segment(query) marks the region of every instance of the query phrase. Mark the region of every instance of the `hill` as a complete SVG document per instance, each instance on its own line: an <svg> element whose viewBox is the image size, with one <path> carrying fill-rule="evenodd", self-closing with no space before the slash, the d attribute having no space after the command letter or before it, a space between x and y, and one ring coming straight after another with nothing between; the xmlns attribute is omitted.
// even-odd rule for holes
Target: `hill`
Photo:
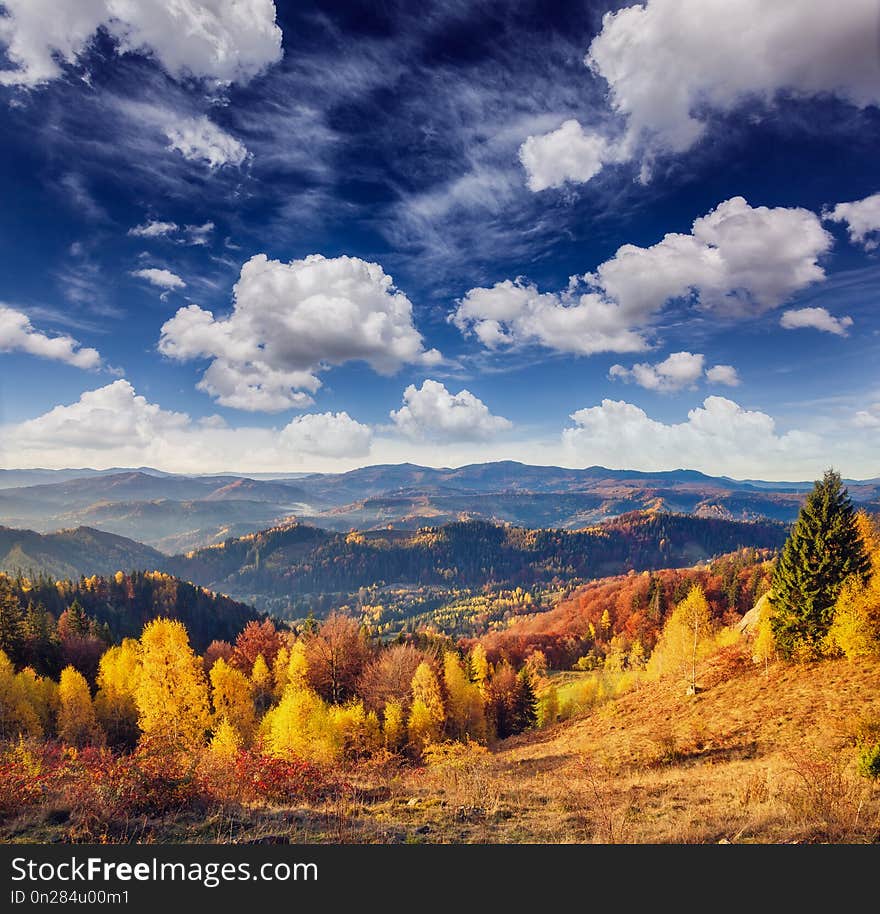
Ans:
<svg viewBox="0 0 880 914"><path fill-rule="evenodd" d="M39 576L35 578L10 577L0 574L0 584L9 587L22 612L30 612L35 606L48 611L48 616L40 619L39 632L36 636L26 622L23 643L6 633L4 648L22 665L27 662L42 674L57 675L65 661L88 668L90 661L83 662L84 647L80 639L67 637L55 625L74 602L78 602L100 640L93 646L96 650L95 661L106 646L103 639L116 644L124 638L139 637L146 623L160 616L176 619L184 623L192 641L198 650L204 650L212 640L233 640L249 621L262 619L262 615L249 606L160 572L118 572L111 575L92 575L74 580Z"/></svg>
<svg viewBox="0 0 880 914"><path fill-rule="evenodd" d="M48 534L40 534L30 530L22 530L0 527L0 572L39 572L58 578L76 578L82 575L111 574L119 570L161 568L167 557L152 548L127 538L87 527L79 527Z"/></svg>
<svg viewBox="0 0 880 914"><path fill-rule="evenodd" d="M512 738L485 755L405 777L391 801L364 807L347 840L370 841L378 828L383 840L466 843L769 843L876 842L880 820L880 796L853 768L854 740L861 720L880 720L880 660L833 661L797 666L774 663L767 670L754 664L742 644L716 655L704 672L704 692L688 698L677 682L649 682L572 720ZM267 824L254 819L239 837ZM310 840L301 824L297 840Z"/></svg>
<svg viewBox="0 0 880 914"><path fill-rule="evenodd" d="M389 530L341 535L301 524L276 528L169 559L164 565L175 575L263 606L268 599L293 595L350 592L373 585L399 583L453 587L514 586L522 587L618 574L625 571L687 565L743 547L778 548L787 536L783 524L740 522L646 512L627 515L607 523L576 532L549 529L531 530L473 521L409 531Z"/></svg>
<svg viewBox="0 0 880 914"><path fill-rule="evenodd" d="M742 481L685 470L649 472L600 468L570 469L503 461L441 469L406 464L371 466L340 474L314 474L285 478L263 478L228 474L193 476L166 474L147 468L132 470L0 471L0 511L0 524L46 532L69 526L88 525L136 539L168 553L207 545L293 520L337 532L394 528L410 530L471 519L534 528L549 527L574 530L639 509L743 521L765 519L792 522L811 483ZM854 500L871 511L880 508L880 483L876 479L849 483Z"/></svg>

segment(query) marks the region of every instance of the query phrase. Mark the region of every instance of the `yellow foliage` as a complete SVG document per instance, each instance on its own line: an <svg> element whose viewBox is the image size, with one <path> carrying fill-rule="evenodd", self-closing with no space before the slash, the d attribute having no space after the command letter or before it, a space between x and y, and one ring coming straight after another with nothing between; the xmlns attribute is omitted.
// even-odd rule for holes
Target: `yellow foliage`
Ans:
<svg viewBox="0 0 880 914"><path fill-rule="evenodd" d="M244 673L228 664L223 658L219 658L212 667L210 673L211 695L215 718L219 726L225 720L237 732L240 742L249 745L256 729L256 717L252 694L252 685Z"/></svg>
<svg viewBox="0 0 880 914"><path fill-rule="evenodd" d="M490 672L490 668L485 649L481 643L477 643L470 652L470 664L473 681L475 682L480 690L481 694L485 696L486 684L488 680Z"/></svg>
<svg viewBox="0 0 880 914"><path fill-rule="evenodd" d="M342 754L351 757L357 757L374 750L380 746L378 719L374 713L366 714L362 700L355 700L343 705L330 706L330 720L335 739L341 743Z"/></svg>
<svg viewBox="0 0 880 914"><path fill-rule="evenodd" d="M825 642L829 653L840 653L851 659L880 656L880 573L875 572L866 584L855 578L847 581L842 588L835 604L833 620ZM872 554L872 564L878 559Z"/></svg>
<svg viewBox="0 0 880 914"><path fill-rule="evenodd" d="M140 672L140 644L134 639L125 639L120 645L109 648L101 657L97 679L98 690L95 699L95 708L98 719L112 744L122 744L133 742L137 736L137 720L138 716L136 696Z"/></svg>
<svg viewBox="0 0 880 914"><path fill-rule="evenodd" d="M539 698L538 717L538 722L539 726L547 726L557 721L560 712L558 690L554 685L550 685Z"/></svg>
<svg viewBox="0 0 880 914"><path fill-rule="evenodd" d="M383 718L383 735L385 747L392 752L397 752L402 748L406 733L406 728L404 710L400 702L390 699L385 706Z"/></svg>
<svg viewBox="0 0 880 914"><path fill-rule="evenodd" d="M141 638L141 654L142 666L136 694L138 713L138 723L143 735L155 744L174 751L192 752L202 747L210 724L208 688L201 661L190 646L186 629L180 621L165 619L156 619L146 625Z"/></svg>
<svg viewBox="0 0 880 914"><path fill-rule="evenodd" d="M227 717L223 717L215 729L209 745L209 749L213 756L224 761L228 761L234 758L242 748L243 744L242 736L235 726L231 723Z"/></svg>
<svg viewBox="0 0 880 914"><path fill-rule="evenodd" d="M41 737L44 735L40 715L34 707L28 693L28 686L20 675L16 675L11 659L0 649L0 738L8 739L23 736Z"/></svg>
<svg viewBox="0 0 880 914"><path fill-rule="evenodd" d="M287 675L287 683L296 689L308 688L308 661L306 653L306 645L303 640L299 640L291 647Z"/></svg>
<svg viewBox="0 0 880 914"><path fill-rule="evenodd" d="M441 690L436 676L428 663L423 661L418 667L412 681L413 700L408 723L409 742L417 752L422 752L425 747L440 740L445 719L445 713Z"/></svg>
<svg viewBox="0 0 880 914"><path fill-rule="evenodd" d="M880 529L875 519L862 510L856 514L856 526L866 552L871 559L872 573L876 574L880 569Z"/></svg>
<svg viewBox="0 0 880 914"><path fill-rule="evenodd" d="M457 654L453 651L447 651L444 657L444 684L447 698L446 723L448 734L451 738L459 740L469 738L480 741L486 740L486 724L483 699L478 686L469 680Z"/></svg>
<svg viewBox="0 0 880 914"><path fill-rule="evenodd" d="M761 597L755 606L758 616L755 638L753 645L752 658L755 663L767 663L776 657L777 650L775 637L772 626L772 621L774 610L772 599L772 595L768 592Z"/></svg>
<svg viewBox="0 0 880 914"><path fill-rule="evenodd" d="M88 684L82 674L72 666L66 666L61 673L58 693L59 701L58 724L58 736L64 744L78 748L89 745L103 745L104 735L97 720Z"/></svg>
<svg viewBox="0 0 880 914"><path fill-rule="evenodd" d="M701 585L695 584L684 599L673 610L666 623L648 664L648 674L656 676L672 673L681 676L695 689L696 663L712 647L711 632L711 620L707 601Z"/></svg>
<svg viewBox="0 0 880 914"><path fill-rule="evenodd" d="M280 700L288 683L288 672L290 656L290 651L286 646L282 646L279 650L273 663L272 671L273 685L273 693L276 700Z"/></svg>
<svg viewBox="0 0 880 914"><path fill-rule="evenodd" d="M26 667L16 675L16 679L20 686L23 694L38 718L44 735L48 735L53 731L59 703L58 694L58 686L51 678L38 676L32 668Z"/></svg>
<svg viewBox="0 0 880 914"><path fill-rule="evenodd" d="M298 689L288 685L280 703L268 711L261 722L260 733L266 750L269 754L279 757L295 756L316 763L331 763L341 758L343 744L336 730L329 706L311 689Z"/></svg>

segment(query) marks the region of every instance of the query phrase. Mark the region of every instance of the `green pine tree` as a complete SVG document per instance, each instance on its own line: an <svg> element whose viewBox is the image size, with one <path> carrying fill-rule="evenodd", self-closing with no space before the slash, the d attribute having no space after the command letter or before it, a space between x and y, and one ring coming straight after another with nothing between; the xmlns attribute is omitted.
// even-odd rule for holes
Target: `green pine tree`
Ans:
<svg viewBox="0 0 880 914"><path fill-rule="evenodd" d="M0 574L0 648L16 665L20 664L22 659L24 614L18 598L7 576Z"/></svg>
<svg viewBox="0 0 880 914"><path fill-rule="evenodd" d="M829 469L808 496L778 561L773 580L773 615L771 624L779 653L786 658L816 656L832 620L834 603L845 580L854 574L865 580L869 572L869 561L857 530L853 505L838 473Z"/></svg>
<svg viewBox="0 0 880 914"><path fill-rule="evenodd" d="M525 667L520 670L517 679L512 718L512 732L517 733L537 726L539 704L529 671Z"/></svg>

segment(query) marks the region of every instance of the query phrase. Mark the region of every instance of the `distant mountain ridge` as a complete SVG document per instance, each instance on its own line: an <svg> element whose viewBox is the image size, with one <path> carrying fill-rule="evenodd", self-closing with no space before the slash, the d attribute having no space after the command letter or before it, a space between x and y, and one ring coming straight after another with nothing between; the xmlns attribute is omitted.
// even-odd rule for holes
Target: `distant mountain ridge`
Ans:
<svg viewBox="0 0 880 914"><path fill-rule="evenodd" d="M196 475L167 474L147 467L131 470L0 470L0 505L0 524L44 532L83 525L126 536L172 554L294 521L336 531L394 528L414 530L423 525L478 520L535 528L546 527L574 530L633 511L650 510L744 521L762 519L792 522L811 483L735 480L686 469L656 472L591 467L576 469L503 461L452 468L432 468L409 464L369 466L343 473L252 478L234 474ZM854 501L870 510L880 511L880 479L848 482Z"/></svg>

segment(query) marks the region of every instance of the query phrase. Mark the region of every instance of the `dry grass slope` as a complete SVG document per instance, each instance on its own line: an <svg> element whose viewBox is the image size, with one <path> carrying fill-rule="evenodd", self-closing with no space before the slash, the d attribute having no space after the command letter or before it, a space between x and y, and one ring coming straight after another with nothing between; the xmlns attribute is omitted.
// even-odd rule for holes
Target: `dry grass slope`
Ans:
<svg viewBox="0 0 880 914"><path fill-rule="evenodd" d="M648 682L586 716L512 741L492 758L493 782L501 799L514 813L499 830L490 829L483 840L677 842L716 842L875 841L880 839L880 789L855 772L855 735L866 720L880 720L880 661L831 661L805 666L772 665L756 668L739 645L716 654L704 670L700 694L688 697L679 682Z"/></svg>
<svg viewBox="0 0 880 914"><path fill-rule="evenodd" d="M602 842L694 843L880 842L880 784L858 776L856 734L880 723L880 660L830 661L804 666L754 666L744 642L719 651L704 664L697 696L686 696L682 681L648 681L580 717L509 740L491 751L479 746L442 748L429 765L414 769L389 755L343 772L352 789L327 800L282 805L232 806L110 824L106 834L78 831L67 800L0 821L0 842L85 840L249 843Z"/></svg>

